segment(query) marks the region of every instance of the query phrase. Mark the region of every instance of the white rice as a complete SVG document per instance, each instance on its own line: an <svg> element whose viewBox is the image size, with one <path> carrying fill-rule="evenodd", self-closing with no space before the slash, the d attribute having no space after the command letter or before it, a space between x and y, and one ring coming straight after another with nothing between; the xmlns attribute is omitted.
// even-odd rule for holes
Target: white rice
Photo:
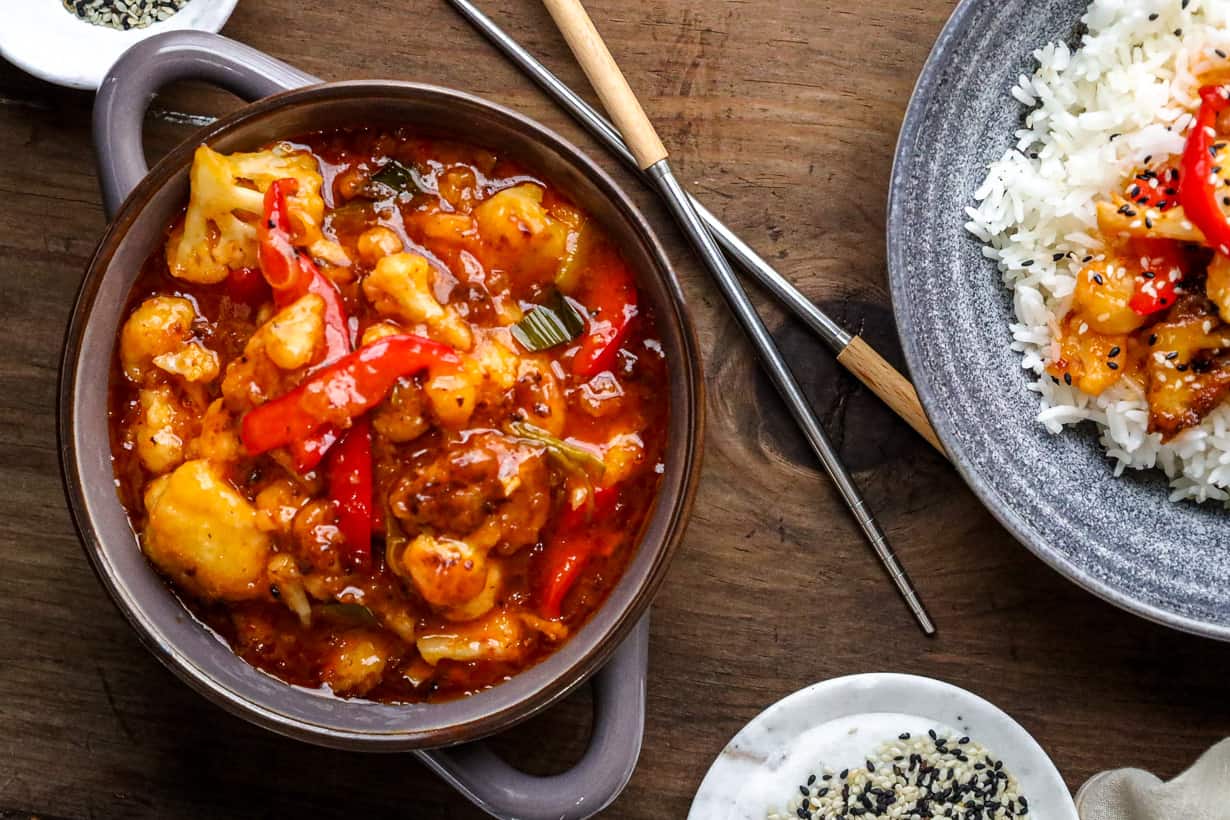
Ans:
<svg viewBox="0 0 1230 820"><path fill-rule="evenodd" d="M1095 201L1121 189L1128 175L1145 164L1145 157L1163 158L1183 151L1186 132L1199 103L1196 75L1226 62L1215 50L1230 53L1230 0L1160 0L1094 0L1082 19L1088 30L1075 52L1062 42L1051 43L1034 52L1039 65L1032 77L1022 75L1010 93L1031 110L1013 148L991 166L987 177L975 194L979 207L968 209L967 229L985 243L984 254L996 262L1014 298L1013 349L1023 353L1022 366L1037 377L1030 388L1039 395L1038 421L1056 435L1067 426L1089 421L1098 426L1102 445L1115 463L1115 470L1161 468L1170 479L1171 500L1230 501L1230 408L1224 404L1195 426L1163 445L1160 435L1147 433L1148 409L1142 387L1125 378L1096 398L1050 378L1044 367L1057 355L1056 328L1068 310L1082 257L1098 254ZM1053 255L1070 252L1072 256L1055 263Z"/></svg>

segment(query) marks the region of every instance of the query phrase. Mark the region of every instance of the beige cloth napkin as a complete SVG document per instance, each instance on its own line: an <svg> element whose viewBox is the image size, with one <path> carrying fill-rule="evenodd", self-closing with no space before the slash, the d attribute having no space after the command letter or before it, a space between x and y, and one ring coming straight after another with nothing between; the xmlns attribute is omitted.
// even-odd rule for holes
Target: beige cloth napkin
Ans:
<svg viewBox="0 0 1230 820"><path fill-rule="evenodd" d="M1138 769L1126 769L1104 772L1091 778L1077 793L1076 804L1081 820L1230 820L1230 738L1213 747L1188 770L1172 781L1164 783L1154 775Z"/></svg>

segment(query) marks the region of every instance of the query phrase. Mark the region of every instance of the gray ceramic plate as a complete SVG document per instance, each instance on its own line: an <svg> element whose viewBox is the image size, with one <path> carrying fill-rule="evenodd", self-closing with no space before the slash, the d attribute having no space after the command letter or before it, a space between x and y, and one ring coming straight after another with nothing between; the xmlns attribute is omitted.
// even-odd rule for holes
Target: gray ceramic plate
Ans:
<svg viewBox="0 0 1230 820"><path fill-rule="evenodd" d="M924 68L902 130L890 190L888 244L892 297L905 353L922 402L957 469L999 521L1043 560L1087 589L1138 615L1186 631L1230 641L1230 514L1219 505L1171 504L1161 473L1136 473L1116 479L1090 428L1052 436L1034 421L1038 405L1016 353L1009 350L1011 301L993 264L981 257L978 241L964 231L964 212L988 165L1007 149L1024 112L1008 93L1016 76L1034 71L1033 50L1052 39L1073 39L1087 0L966 0L956 9Z"/></svg>

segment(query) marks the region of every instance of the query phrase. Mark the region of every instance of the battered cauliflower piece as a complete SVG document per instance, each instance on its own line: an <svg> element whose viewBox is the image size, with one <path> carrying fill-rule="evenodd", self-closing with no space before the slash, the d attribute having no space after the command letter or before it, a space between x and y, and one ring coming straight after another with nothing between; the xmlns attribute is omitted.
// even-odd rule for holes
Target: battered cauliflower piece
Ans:
<svg viewBox="0 0 1230 820"><path fill-rule="evenodd" d="M612 437L603 449L603 461L605 465L601 482L603 486L613 486L630 477L645 460L645 443L637 432L624 432Z"/></svg>
<svg viewBox="0 0 1230 820"><path fill-rule="evenodd" d="M463 541L421 534L412 541L404 551L401 559L403 566L420 594L432 605L443 607L454 607L467 603L482 593L487 583L488 565L486 554Z"/></svg>
<svg viewBox="0 0 1230 820"><path fill-rule="evenodd" d="M463 357L462 366L454 371L437 373L424 383L424 393L437 420L444 426L459 429L468 423L477 405L481 390L488 389L501 393L510 389L516 384L521 365L521 358L513 349L511 340L506 331L480 331L475 338L475 346L472 353Z"/></svg>
<svg viewBox="0 0 1230 820"><path fill-rule="evenodd" d="M256 330L245 345L244 354L228 365L221 387L227 406L235 412L242 412L262 403L282 391L286 371L296 370L306 366L317 359L324 346L324 301L317 294L306 294L270 318Z"/></svg>
<svg viewBox="0 0 1230 820"><path fill-rule="evenodd" d="M145 497L148 518L142 540L143 549L153 563L186 591L204 600L241 600L263 597L266 591L265 569L271 550L270 536L260 528L256 509L241 495L205 459L186 462L169 475L157 479L148 486Z"/></svg>
<svg viewBox="0 0 1230 820"><path fill-rule="evenodd" d="M166 259L172 275L187 281L204 284L218 283L226 279L230 268L253 267L257 264L257 222L263 215L263 194L276 179L293 178L299 182L298 191L287 200L288 215L298 241L314 254L332 261L333 251L319 244L325 241L321 232L324 204L320 194L322 180L315 158L304 152L296 152L283 144L266 151L223 155L202 144L196 151L190 175L190 200L183 222L172 232L166 247Z"/></svg>
<svg viewBox="0 0 1230 820"><path fill-rule="evenodd" d="M442 660L450 660L465 663L481 661L515 661L521 658L526 650L527 630L522 620L501 608L490 613L480 620L424 635L417 640L416 645L421 656L426 662L434 666Z"/></svg>
<svg viewBox="0 0 1230 820"><path fill-rule="evenodd" d="M253 337L277 366L285 370L295 370L306 366L314 361L324 342L324 325L325 303L319 295L308 293L280 311L257 330Z"/></svg>
<svg viewBox="0 0 1230 820"><path fill-rule="evenodd" d="M487 572L486 583L481 592L463 604L457 606L444 609L442 613L446 619L457 622L472 621L484 616L494 608L498 602L502 581L503 572L499 561L491 561Z"/></svg>
<svg viewBox="0 0 1230 820"><path fill-rule="evenodd" d="M140 416L132 430L137 455L143 467L154 474L162 474L176 467L183 461L185 452L185 441L191 437L193 417L190 411L181 404L173 390L168 385L160 385L152 388L141 389L138 394Z"/></svg>
<svg viewBox="0 0 1230 820"><path fill-rule="evenodd" d="M369 632L356 630L338 636L323 661L322 678L337 695L363 696L381 682L391 652L387 642L379 635Z"/></svg>
<svg viewBox="0 0 1230 820"><path fill-rule="evenodd" d="M216 399L210 404L201 420L200 432L189 444L188 453L191 458L204 458L217 463L231 462L237 460L243 452L235 427L233 418L226 407L223 399Z"/></svg>
<svg viewBox="0 0 1230 820"><path fill-rule="evenodd" d="M125 377L134 382L140 382L152 364L173 374L180 363L175 357L188 347L193 334L192 326L197 316L195 307L191 301L182 297L156 296L146 300L132 312L122 328L120 338L120 358ZM213 358L216 378L217 356L206 350ZM188 354L191 358L199 354Z"/></svg>
<svg viewBox="0 0 1230 820"><path fill-rule="evenodd" d="M161 354L153 358L154 365L165 372L178 376L188 382L209 383L216 379L220 372L220 361L217 353L206 348L198 342L192 341L181 347L178 351Z"/></svg>
<svg viewBox="0 0 1230 820"><path fill-rule="evenodd" d="M569 226L551 217L542 205L543 189L534 183L524 183L503 190L481 203L473 212L480 235L501 255L507 269L514 270L534 279L553 278L567 254Z"/></svg>
<svg viewBox="0 0 1230 820"><path fill-rule="evenodd" d="M403 251L403 243L396 233L386 226L375 226L365 231L357 240L357 248L361 262L373 267L382 257Z"/></svg>
<svg viewBox="0 0 1230 820"><path fill-rule="evenodd" d="M379 313L401 319L410 323L424 323L434 336L460 350L469 350L473 344L472 332L468 324L450 307L441 305L435 298L431 289L431 267L427 259L415 253L397 253L381 257L372 273L364 279L362 287L365 296Z"/></svg>

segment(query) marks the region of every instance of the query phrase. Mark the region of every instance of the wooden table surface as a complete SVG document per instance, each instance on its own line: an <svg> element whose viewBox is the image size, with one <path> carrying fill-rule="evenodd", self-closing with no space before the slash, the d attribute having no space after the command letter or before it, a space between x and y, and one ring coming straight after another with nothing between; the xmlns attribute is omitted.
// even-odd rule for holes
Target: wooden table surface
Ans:
<svg viewBox="0 0 1230 820"><path fill-rule="evenodd" d="M1171 777L1230 728L1230 647L1166 631L1094 599L1043 565L996 524L950 467L834 364L827 349L757 294L781 344L939 623L939 638L920 635L754 361L725 307L656 202L440 1L243 0L225 32L327 79L386 77L434 82L481 94L544 121L597 157L647 210L680 270L706 357L710 399L704 475L690 530L654 608L647 727L639 769L607 817L681 818L713 757L743 724L775 700L814 681L857 672L898 671L934 676L971 689L1006 709L1036 735L1074 788L1099 769L1136 764ZM50 87L0 65L0 684L0 818L349 816L480 817L478 812L410 757L345 754L284 740L229 716L190 691L144 651L87 567L63 500L56 457L53 402L62 334L83 268L104 226L90 137L91 96ZM835 0L590 0L591 11L673 152L681 180L815 301L900 360L886 290L883 244L886 188L897 131L917 74L953 0L852 4ZM501 753L534 773L558 771L579 755L588 733L589 699L583 693L497 740ZM211 89L185 85L156 100L148 134L151 157L187 137L194 121L234 108L237 101ZM484 0L486 9L577 89L588 89L543 10L531 0Z"/></svg>

